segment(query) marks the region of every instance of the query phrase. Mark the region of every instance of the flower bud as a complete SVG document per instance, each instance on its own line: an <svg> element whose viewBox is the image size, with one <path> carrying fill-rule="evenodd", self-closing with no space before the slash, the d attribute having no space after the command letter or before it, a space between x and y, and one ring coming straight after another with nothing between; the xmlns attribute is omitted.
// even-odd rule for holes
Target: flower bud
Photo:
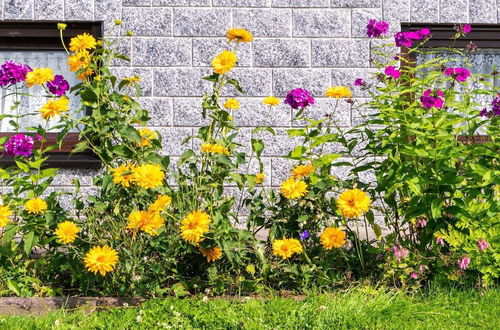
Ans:
<svg viewBox="0 0 500 330"><path fill-rule="evenodd" d="M67 26L67 24L63 23L58 23L57 26L58 29L61 30L65 30Z"/></svg>
<svg viewBox="0 0 500 330"><path fill-rule="evenodd" d="M133 36L133 32L130 30L129 29L126 33L127 36Z"/></svg>
<svg viewBox="0 0 500 330"><path fill-rule="evenodd" d="M118 25L122 25L122 21L118 19L115 19L114 21L115 25L120 26Z"/></svg>

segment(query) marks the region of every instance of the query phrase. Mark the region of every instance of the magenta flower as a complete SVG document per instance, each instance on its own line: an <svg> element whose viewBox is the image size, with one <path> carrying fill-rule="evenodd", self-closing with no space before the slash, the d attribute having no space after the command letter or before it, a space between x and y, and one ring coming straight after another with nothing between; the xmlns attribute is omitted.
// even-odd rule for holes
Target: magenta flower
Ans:
<svg viewBox="0 0 500 330"><path fill-rule="evenodd" d="M481 239L478 240L477 245L478 249L481 251L483 251L489 247L489 245L487 241L481 238Z"/></svg>
<svg viewBox="0 0 500 330"><path fill-rule="evenodd" d="M382 21L377 21L374 19L370 19L366 27L366 33L368 37L379 37L384 35L388 32L389 26L388 22Z"/></svg>
<svg viewBox="0 0 500 330"><path fill-rule="evenodd" d="M455 79L460 82L464 82L467 78L471 76L470 72L467 69L459 67L455 68L450 67L446 69L445 68L444 74L448 76L452 76Z"/></svg>
<svg viewBox="0 0 500 330"><path fill-rule="evenodd" d="M442 245L440 246L445 246L445 242L442 238L438 237L436 239L436 243Z"/></svg>
<svg viewBox="0 0 500 330"><path fill-rule="evenodd" d="M391 76L396 80L401 76L401 72L398 70L393 66L389 66L385 68L385 74Z"/></svg>
<svg viewBox="0 0 500 330"><path fill-rule="evenodd" d="M404 46L408 48L412 46L414 41L422 40L427 38L430 37L431 32L428 28L424 28L417 31L403 32L399 32L394 35L396 46L399 47Z"/></svg>
<svg viewBox="0 0 500 330"><path fill-rule="evenodd" d="M457 24L459 25L455 25L454 28L457 32L459 34L466 35L472 31L472 28L470 24Z"/></svg>
<svg viewBox="0 0 500 330"><path fill-rule="evenodd" d="M495 115L496 116L500 115L500 93L498 93L496 97L492 100L491 105L491 109L490 111L485 108L484 107L480 113L480 116L482 116L490 118L494 116Z"/></svg>
<svg viewBox="0 0 500 330"><path fill-rule="evenodd" d="M413 279L417 279L418 278L418 274L416 272L412 272L410 275L411 278Z"/></svg>
<svg viewBox="0 0 500 330"><path fill-rule="evenodd" d="M3 156L7 155L12 157L17 156L26 156L26 157L31 155L32 150L35 140L33 137L22 134L18 134L11 137L4 145L4 149Z"/></svg>
<svg viewBox="0 0 500 330"><path fill-rule="evenodd" d="M443 99L440 97L444 98L444 94L439 90L435 90L433 93L431 89L427 89L423 94L420 99L420 100L422 104L426 109L431 109L429 108L435 107L441 109L444 103Z"/></svg>
<svg viewBox="0 0 500 330"><path fill-rule="evenodd" d="M470 263L471 259L469 257L465 256L464 256L458 260L457 263L459 267L459 268L464 270L468 268L468 266Z"/></svg>
<svg viewBox="0 0 500 330"><path fill-rule="evenodd" d="M289 92L289 93L286 97L284 103L285 103L289 105L294 109L304 108L312 104L314 104L314 99L309 92L305 89L298 88Z"/></svg>
<svg viewBox="0 0 500 330"><path fill-rule="evenodd" d="M310 237L310 233L306 230L304 230L301 234L300 232L300 237L303 241L304 240Z"/></svg>
<svg viewBox="0 0 500 330"><path fill-rule="evenodd" d="M54 79L46 84L50 92L54 95L61 96L65 95L65 94L69 88L70 87L68 82L66 81L62 75L55 75Z"/></svg>
<svg viewBox="0 0 500 330"><path fill-rule="evenodd" d="M470 33L472 29L471 25L469 24L465 24L462 29L463 33L466 34Z"/></svg>
<svg viewBox="0 0 500 330"><path fill-rule="evenodd" d="M356 80L355 78L354 85L355 86L365 86L366 84L366 82L361 78L357 78Z"/></svg>
<svg viewBox="0 0 500 330"><path fill-rule="evenodd" d="M408 250L404 248L399 245L394 245L391 249L394 255L398 260L399 261L407 257L409 252Z"/></svg>
<svg viewBox="0 0 500 330"><path fill-rule="evenodd" d="M4 87L9 85L13 85L20 82L24 82L26 78L26 74L33 70L29 66L22 64L18 64L11 61L7 61L1 65L0 70L0 86Z"/></svg>

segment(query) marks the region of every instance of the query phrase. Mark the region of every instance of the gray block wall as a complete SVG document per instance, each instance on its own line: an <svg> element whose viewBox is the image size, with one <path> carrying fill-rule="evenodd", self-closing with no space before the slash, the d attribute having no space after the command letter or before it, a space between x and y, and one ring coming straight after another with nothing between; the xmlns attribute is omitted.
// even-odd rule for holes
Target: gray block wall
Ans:
<svg viewBox="0 0 500 330"><path fill-rule="evenodd" d="M181 141L204 123L200 114L200 97L210 86L199 78L209 73L211 60L225 45L225 31L231 26L250 29L255 38L253 43L242 45L239 50L239 67L233 72L247 92L240 100L241 108L234 116L237 125L242 126L242 138L248 139L252 126L263 124L266 108L260 104L263 97L271 95L282 97L291 89L299 87L308 88L318 100L313 110L319 115L331 111L331 102L322 97L327 86L339 84L350 86L354 93L354 99L361 102L368 95L351 86L355 78L365 76L373 71L370 64L371 50L376 42L365 37L365 25L370 18L383 19L390 23L392 32L398 31L400 22L457 23L497 23L500 15L500 0L88 0L4 0L0 2L1 18L7 20L104 20L107 34L111 36L131 29L135 35L120 46L132 58L132 63L116 62L115 72L126 77L137 73L142 77L143 93L142 102L153 113L151 125L162 133L165 141L165 152L175 157L182 153ZM292 126L292 111L286 106L282 105L273 111L272 123L276 128L277 136L265 136L267 148L265 152L266 185L278 185L288 175L290 167L287 161L276 157L286 154L293 146L294 142L286 138L286 129ZM94 170L62 170L59 184L70 187L72 178L80 177L83 186L90 187ZM336 115L341 125L350 126L359 123L359 113L352 113L348 106L342 106ZM114 19L121 19L124 23L120 30L112 29ZM235 91L229 91L226 96L235 95ZM338 175L346 175L344 168Z"/></svg>

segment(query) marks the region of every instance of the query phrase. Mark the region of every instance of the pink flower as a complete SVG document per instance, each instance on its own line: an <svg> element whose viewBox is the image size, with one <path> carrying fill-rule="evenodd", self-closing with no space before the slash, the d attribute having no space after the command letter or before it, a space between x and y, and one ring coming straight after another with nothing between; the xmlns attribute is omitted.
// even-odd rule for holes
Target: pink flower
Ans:
<svg viewBox="0 0 500 330"><path fill-rule="evenodd" d="M436 243L442 245L440 246L445 246L445 242L442 238L438 237L436 237Z"/></svg>
<svg viewBox="0 0 500 330"><path fill-rule="evenodd" d="M389 66L385 68L385 74L391 76L396 80L401 76L401 72L398 70L393 66Z"/></svg>
<svg viewBox="0 0 500 330"><path fill-rule="evenodd" d="M405 46L406 47L410 47L412 46L414 41L418 40L422 40L427 38L430 37L431 32L428 28L424 28L417 31L403 32L399 32L395 34L394 39L395 37L395 42L397 47Z"/></svg>
<svg viewBox="0 0 500 330"><path fill-rule="evenodd" d="M469 24L465 24L462 29L463 33L466 34L470 33L472 29L471 25Z"/></svg>
<svg viewBox="0 0 500 330"><path fill-rule="evenodd" d="M377 21L373 19L370 19L368 23L366 28L366 32L368 37L379 37L384 35L388 32L389 26L388 22L382 21Z"/></svg>
<svg viewBox="0 0 500 330"><path fill-rule="evenodd" d="M424 228L427 224L427 223L426 219L422 218L422 220L421 218L417 224L417 227Z"/></svg>
<svg viewBox="0 0 500 330"><path fill-rule="evenodd" d="M365 86L366 84L366 82L361 78L357 78L354 82L354 86Z"/></svg>
<svg viewBox="0 0 500 330"><path fill-rule="evenodd" d="M478 249L481 251L483 251L489 247L489 245L487 241L481 238L481 239L478 240L477 245Z"/></svg>
<svg viewBox="0 0 500 330"><path fill-rule="evenodd" d="M399 245L394 245L391 249L394 255L398 260L399 261L407 257L409 252L408 250L404 248Z"/></svg>
<svg viewBox="0 0 500 330"><path fill-rule="evenodd" d="M469 257L465 256L464 256L458 260L457 263L459 267L459 268L464 270L468 268L468 266L470 263L471 259Z"/></svg>
<svg viewBox="0 0 500 330"><path fill-rule="evenodd" d="M289 105L294 109L304 108L312 104L314 104L314 99L309 92L305 89L298 88L289 92L289 93L286 97L284 103Z"/></svg>
<svg viewBox="0 0 500 330"><path fill-rule="evenodd" d="M455 79L460 82L464 82L467 78L471 76L470 72L467 69L459 67L455 68L450 67L450 68L445 69L444 74L450 76L451 76Z"/></svg>
<svg viewBox="0 0 500 330"><path fill-rule="evenodd" d="M418 274L416 272L412 272L410 275L411 278L413 279L417 279L418 278Z"/></svg>
<svg viewBox="0 0 500 330"><path fill-rule="evenodd" d="M427 89L423 94L420 99L420 100L425 108L428 109L435 107L441 109L444 103L444 101L440 97L444 98L444 94L439 90L435 90L433 93L431 89Z"/></svg>

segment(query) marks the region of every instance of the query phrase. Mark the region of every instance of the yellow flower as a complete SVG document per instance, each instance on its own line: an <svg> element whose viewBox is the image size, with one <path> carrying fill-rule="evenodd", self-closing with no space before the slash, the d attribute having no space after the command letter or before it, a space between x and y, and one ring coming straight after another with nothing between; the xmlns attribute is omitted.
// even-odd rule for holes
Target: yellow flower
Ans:
<svg viewBox="0 0 500 330"><path fill-rule="evenodd" d="M255 175L257 176L256 177L255 180L256 184L261 184L263 183L265 178L265 174L263 173L259 173Z"/></svg>
<svg viewBox="0 0 500 330"><path fill-rule="evenodd" d="M320 241L324 248L329 250L333 248L337 248L343 246L346 242L346 233L338 228L331 227L327 227L329 228L325 228L320 237Z"/></svg>
<svg viewBox="0 0 500 330"><path fill-rule="evenodd" d="M352 93L348 87L344 86L332 86L334 87L330 87L326 90L325 95L328 97L336 98L340 98L344 97L349 98L352 96Z"/></svg>
<svg viewBox="0 0 500 330"><path fill-rule="evenodd" d="M150 129L148 128L139 128L138 131L141 137L141 142L140 144L142 147L151 145L151 140L156 139L156 133Z"/></svg>
<svg viewBox="0 0 500 330"><path fill-rule="evenodd" d="M67 26L67 24L62 23L58 23L57 26L58 29L61 30L65 30Z"/></svg>
<svg viewBox="0 0 500 330"><path fill-rule="evenodd" d="M93 70L89 68L77 75L77 78L82 81L86 80L87 78L88 77L93 74Z"/></svg>
<svg viewBox="0 0 500 330"><path fill-rule="evenodd" d="M156 164L144 164L136 167L132 170L133 176L133 181L141 187L146 189L151 188L155 188L162 185L165 175L160 166Z"/></svg>
<svg viewBox="0 0 500 330"><path fill-rule="evenodd" d="M185 240L191 243L197 243L202 241L203 236L209 229L208 225L211 221L210 216L206 213L199 210L190 213L182 220L181 227L181 237Z"/></svg>
<svg viewBox="0 0 500 330"><path fill-rule="evenodd" d="M212 67L215 73L220 74L224 74L232 70L236 64L237 60L236 54L234 52L226 50L224 50L212 60Z"/></svg>
<svg viewBox="0 0 500 330"><path fill-rule="evenodd" d="M201 151L205 153L214 153L222 155L228 155L229 157L230 153L229 150L225 147L221 145L218 144L202 143L201 147Z"/></svg>
<svg viewBox="0 0 500 330"><path fill-rule="evenodd" d="M203 256L206 257L207 261L210 262L216 261L222 257L222 252L221 248L217 247L215 247L211 249L205 249L200 247L199 249Z"/></svg>
<svg viewBox="0 0 500 330"><path fill-rule="evenodd" d="M141 81L141 79L138 75L134 75L134 76L124 78L123 80L126 80L127 82L126 84L127 86L133 84L133 83L137 83Z"/></svg>
<svg viewBox="0 0 500 330"><path fill-rule="evenodd" d="M48 207L47 203L42 199L38 198L32 198L26 202L24 206L27 212L31 214L42 214Z"/></svg>
<svg viewBox="0 0 500 330"><path fill-rule="evenodd" d="M97 44L97 42L95 38L91 35L87 33L83 33L71 39L70 44L70 48L69 48L72 52L76 52L84 50L95 49Z"/></svg>
<svg viewBox="0 0 500 330"><path fill-rule="evenodd" d="M6 226L11 220L10 221L10 216L11 216L13 212L12 211L8 205L0 205L0 228L2 228Z"/></svg>
<svg viewBox="0 0 500 330"><path fill-rule="evenodd" d="M224 107L227 109L231 109L235 110L239 109L240 105L239 101L235 99L231 98L230 98L225 102Z"/></svg>
<svg viewBox="0 0 500 330"><path fill-rule="evenodd" d="M150 211L154 211L159 212L163 211L172 203L172 199L170 196L166 195L158 195L158 196L155 202L149 206L148 210Z"/></svg>
<svg viewBox="0 0 500 330"><path fill-rule="evenodd" d="M263 104L271 106L275 106L279 104L280 102L280 100L279 99L275 97L270 96L265 98L264 97Z"/></svg>
<svg viewBox="0 0 500 330"><path fill-rule="evenodd" d="M119 259L117 251L110 247L106 245L104 246L98 246L91 248L85 256L84 261L86 269L96 274L98 273L103 276L108 272L112 271L115 267Z"/></svg>
<svg viewBox="0 0 500 330"><path fill-rule="evenodd" d="M230 42L234 40L237 42L252 42L253 38L252 33L249 31L245 29L241 28L232 28L227 31L226 35L228 40L228 42Z"/></svg>
<svg viewBox="0 0 500 330"><path fill-rule="evenodd" d="M134 171L135 165L131 164L124 164L126 165L121 165L117 168L111 170L113 174L113 181L115 184L119 184L123 186L124 187L130 187L130 185L133 181L133 177L132 173L133 169Z"/></svg>
<svg viewBox="0 0 500 330"><path fill-rule="evenodd" d="M349 190L342 193L339 197L337 201L337 205L342 215L348 218L355 218L361 216L363 213L368 211L371 204L369 196L364 192L357 188L355 189Z"/></svg>
<svg viewBox="0 0 500 330"><path fill-rule="evenodd" d="M46 104L45 103L39 111L40 112L43 119L48 120L49 118L53 118L57 115L59 115L63 112L64 112L68 111L69 107L69 100L67 97L63 96L62 97L56 100L48 100Z"/></svg>
<svg viewBox="0 0 500 330"><path fill-rule="evenodd" d="M147 233L152 236L158 235L158 230L164 223L164 219L160 218L159 212L153 211L139 211L135 210L131 212L128 218L129 222L126 228L133 230L141 230Z"/></svg>
<svg viewBox="0 0 500 330"><path fill-rule="evenodd" d="M67 63L69 67L70 71L76 71L80 69L81 68L87 67L90 63L90 55L87 51L83 50L71 55L67 58Z"/></svg>
<svg viewBox="0 0 500 330"><path fill-rule="evenodd" d="M55 234L59 241L65 244L73 243L75 240L80 229L74 222L68 221L64 221L66 222L59 223L55 231Z"/></svg>
<svg viewBox="0 0 500 330"><path fill-rule="evenodd" d="M308 163L310 164L304 165L300 165L293 168L292 173L292 177L296 179L300 179L308 176L312 173L314 172L314 168L312 164Z"/></svg>
<svg viewBox="0 0 500 330"><path fill-rule="evenodd" d="M45 83L49 82L53 80L55 76L54 72L49 68L34 68L33 70L27 73L26 78L26 82L28 87L30 87L34 85L41 85Z"/></svg>
<svg viewBox="0 0 500 330"><path fill-rule="evenodd" d="M296 180L295 181L293 177L290 177L290 178L283 182L281 186L281 192L285 198L290 199L295 199L300 198L308 193L307 186L307 185L304 181L300 180Z"/></svg>
<svg viewBox="0 0 500 330"><path fill-rule="evenodd" d="M285 238L280 240L275 240L272 245L273 253L275 255L281 256L283 258L281 259L286 259L290 258L293 254L298 254L302 252L303 248L300 242L296 239L289 239Z"/></svg>

